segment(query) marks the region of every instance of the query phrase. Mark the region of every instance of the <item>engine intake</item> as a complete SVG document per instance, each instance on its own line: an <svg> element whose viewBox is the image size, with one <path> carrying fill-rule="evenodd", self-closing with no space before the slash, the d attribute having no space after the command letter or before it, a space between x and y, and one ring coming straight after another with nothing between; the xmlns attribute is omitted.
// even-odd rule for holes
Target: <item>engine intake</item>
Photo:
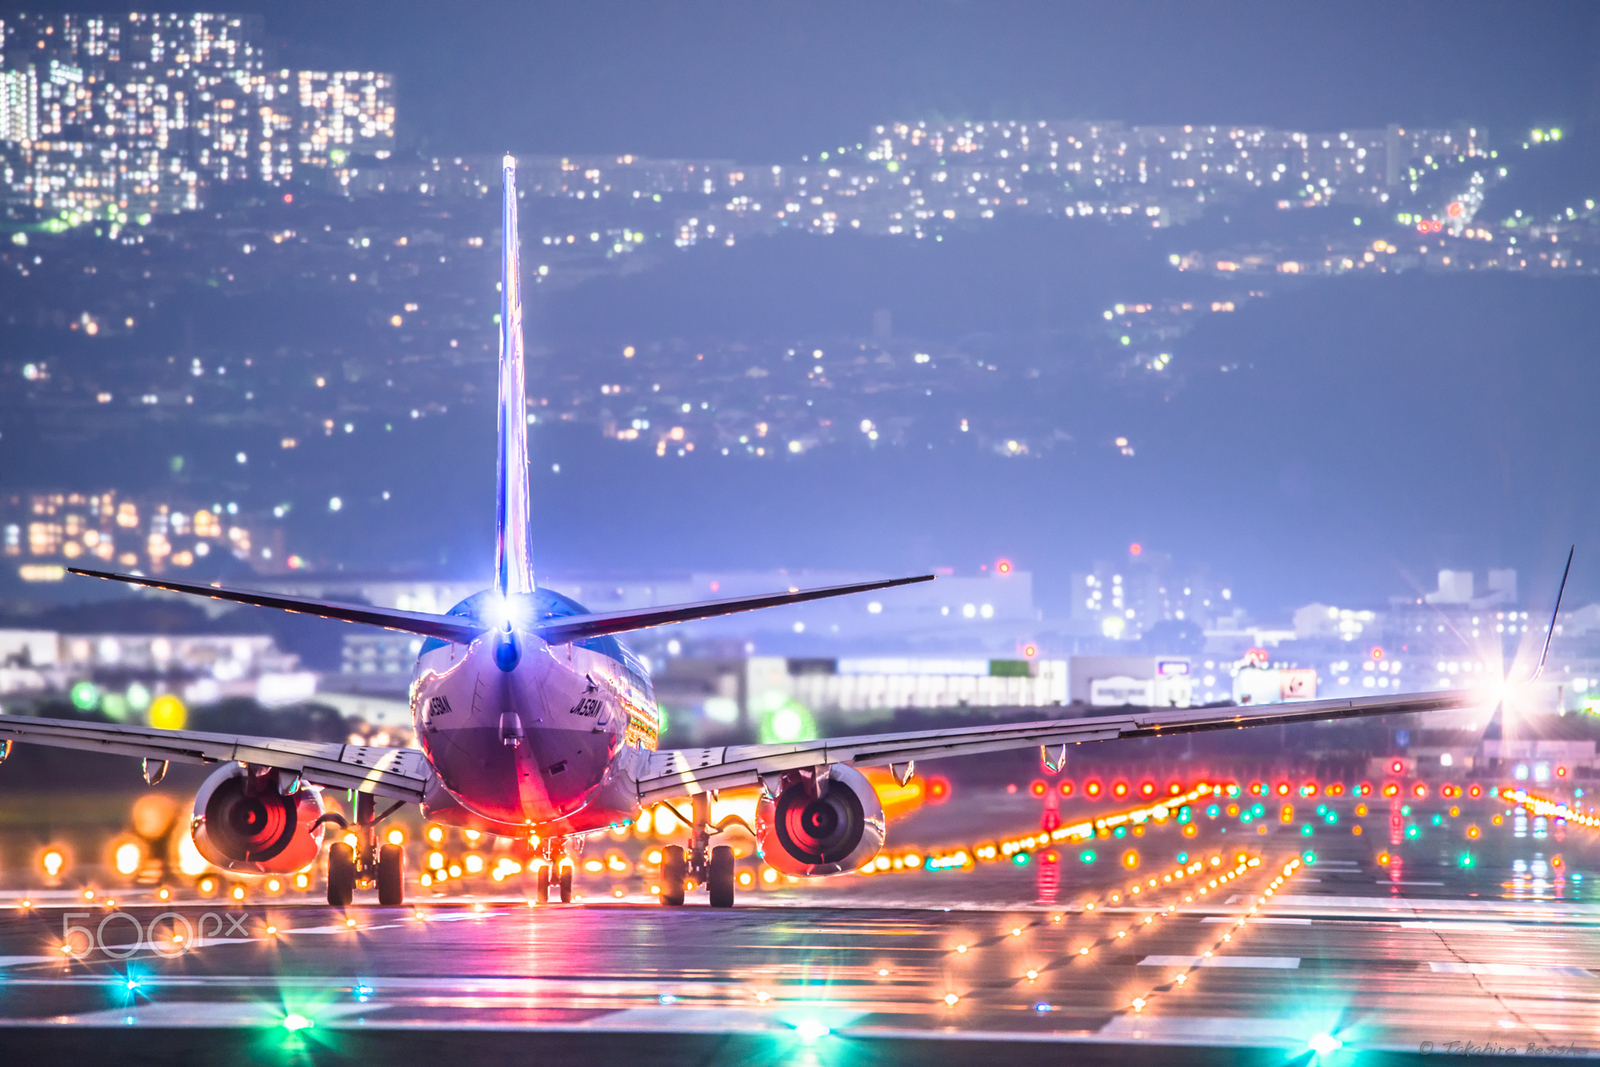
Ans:
<svg viewBox="0 0 1600 1067"><path fill-rule="evenodd" d="M287 874L311 866L320 852L324 830L318 819L325 813L320 792L295 780L284 783L290 787L286 796L280 789L280 771L232 763L211 774L196 795L191 831L196 848L207 861L225 870L245 874Z"/></svg>
<svg viewBox="0 0 1600 1067"><path fill-rule="evenodd" d="M796 773L784 774L776 798L763 794L756 810L758 849L765 863L782 873L805 876L823 876L857 869L874 859L884 844L886 823L883 808L871 783L853 767L834 763L815 784Z"/></svg>

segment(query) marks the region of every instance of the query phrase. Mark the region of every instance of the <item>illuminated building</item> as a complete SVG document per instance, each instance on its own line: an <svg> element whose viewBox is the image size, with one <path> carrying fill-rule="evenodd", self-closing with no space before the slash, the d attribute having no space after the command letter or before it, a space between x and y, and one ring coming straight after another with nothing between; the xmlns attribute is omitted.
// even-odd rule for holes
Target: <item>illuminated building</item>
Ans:
<svg viewBox="0 0 1600 1067"><path fill-rule="evenodd" d="M238 516L236 504L191 510L166 502L146 503L120 497L114 490L97 493L44 492L0 497L0 553L24 581L61 581L67 566L160 573L192 567L214 553L225 553L260 570L275 571L285 564L280 529L261 530Z"/></svg>
<svg viewBox="0 0 1600 1067"><path fill-rule="evenodd" d="M123 15L13 15L0 19L0 163L11 203L69 225L91 219L111 220L115 229L146 221L145 216L199 208L206 185L254 180L275 184L293 179L296 161L326 167L337 152L388 155L394 136L393 78L386 74L265 71L262 46L263 24L260 17L210 13L156 14L135 12Z"/></svg>

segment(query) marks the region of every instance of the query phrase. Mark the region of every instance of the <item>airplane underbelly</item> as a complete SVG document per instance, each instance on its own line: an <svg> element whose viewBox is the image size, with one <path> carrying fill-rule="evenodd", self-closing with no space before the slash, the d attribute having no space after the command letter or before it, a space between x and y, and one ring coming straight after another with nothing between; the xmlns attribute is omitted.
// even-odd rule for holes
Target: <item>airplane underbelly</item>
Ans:
<svg viewBox="0 0 1600 1067"><path fill-rule="evenodd" d="M413 690L413 708L419 740L446 789L463 807L495 822L535 827L567 820L593 802L605 785L621 742L617 714L573 715L572 710L597 699L582 676L575 676L545 650L526 656L513 672L500 671L486 650L476 645L439 648L420 658Z"/></svg>

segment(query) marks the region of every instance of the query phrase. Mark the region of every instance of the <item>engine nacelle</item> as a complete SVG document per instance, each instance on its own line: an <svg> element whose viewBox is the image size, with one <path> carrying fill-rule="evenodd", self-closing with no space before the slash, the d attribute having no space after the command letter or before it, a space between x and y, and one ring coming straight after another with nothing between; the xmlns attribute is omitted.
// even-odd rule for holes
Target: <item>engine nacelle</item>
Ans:
<svg viewBox="0 0 1600 1067"><path fill-rule="evenodd" d="M197 849L207 861L227 871L244 874L288 874L310 866L320 854L325 824L317 822L325 811L319 791L275 770L249 767L235 762L217 770L206 780L196 795L190 833ZM287 795L280 790L280 781L291 787Z"/></svg>
<svg viewBox="0 0 1600 1067"><path fill-rule="evenodd" d="M784 774L776 798L763 794L757 808L756 823L759 853L767 864L782 873L805 876L829 875L858 869L877 856L885 840L886 819L876 791L863 774L846 764L829 765L817 788L799 774Z"/></svg>

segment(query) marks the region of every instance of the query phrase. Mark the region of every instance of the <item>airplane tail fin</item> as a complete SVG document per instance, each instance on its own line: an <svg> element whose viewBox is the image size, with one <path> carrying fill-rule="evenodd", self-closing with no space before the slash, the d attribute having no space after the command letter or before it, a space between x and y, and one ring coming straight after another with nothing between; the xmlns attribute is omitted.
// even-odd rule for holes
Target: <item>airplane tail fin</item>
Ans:
<svg viewBox="0 0 1600 1067"><path fill-rule="evenodd" d="M515 171L515 159L507 153L503 161L504 187L500 325L495 589L502 594L531 593L535 588L531 543L525 373Z"/></svg>

